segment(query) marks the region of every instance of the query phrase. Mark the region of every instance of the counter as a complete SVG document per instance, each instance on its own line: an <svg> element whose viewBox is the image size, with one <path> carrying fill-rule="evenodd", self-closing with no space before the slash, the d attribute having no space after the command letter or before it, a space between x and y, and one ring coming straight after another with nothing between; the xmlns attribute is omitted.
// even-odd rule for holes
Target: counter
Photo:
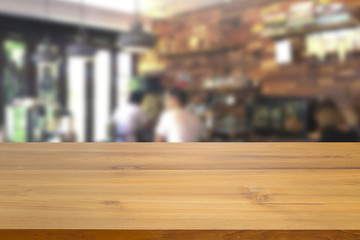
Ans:
<svg viewBox="0 0 360 240"><path fill-rule="evenodd" d="M0 239L64 239L105 239L244 239L324 239L360 239L360 228L360 144L304 143L282 143L212 144L208 143L178 144L5 144L0 144Z"/></svg>

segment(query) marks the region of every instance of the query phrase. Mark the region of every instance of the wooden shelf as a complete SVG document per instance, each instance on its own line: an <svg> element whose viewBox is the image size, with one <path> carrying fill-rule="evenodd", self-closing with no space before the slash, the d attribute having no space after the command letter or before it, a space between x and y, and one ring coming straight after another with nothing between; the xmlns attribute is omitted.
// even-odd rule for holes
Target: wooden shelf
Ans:
<svg viewBox="0 0 360 240"><path fill-rule="evenodd" d="M186 91L191 92L244 92L249 91L254 89L255 88L238 87L220 87L216 88L208 89L203 88L199 89L186 89Z"/></svg>
<svg viewBox="0 0 360 240"><path fill-rule="evenodd" d="M215 54L228 51L236 50L241 48L245 45L242 44L240 45L239 45L228 47L222 47L218 48L201 50L184 52L183 53L165 54L160 54L161 57L170 58L182 58L194 56L199 55L204 55Z"/></svg>
<svg viewBox="0 0 360 240"><path fill-rule="evenodd" d="M280 39L297 36L302 36L314 33L318 33L321 32L334 30L353 27L360 26L360 21L358 20L353 20L345 22L335 24L325 25L317 25L315 24L304 29L296 30L290 30L286 32L286 34L279 36L275 36L269 38L276 39Z"/></svg>

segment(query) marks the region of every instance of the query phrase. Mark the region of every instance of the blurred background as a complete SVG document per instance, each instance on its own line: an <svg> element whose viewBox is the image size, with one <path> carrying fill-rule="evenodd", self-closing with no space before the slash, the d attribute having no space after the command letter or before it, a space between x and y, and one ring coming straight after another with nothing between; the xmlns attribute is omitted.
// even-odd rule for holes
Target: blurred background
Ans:
<svg viewBox="0 0 360 240"><path fill-rule="evenodd" d="M0 0L0 141L5 142L265 142L354 142L359 141L360 93L360 0L209 0L126 0Z"/></svg>

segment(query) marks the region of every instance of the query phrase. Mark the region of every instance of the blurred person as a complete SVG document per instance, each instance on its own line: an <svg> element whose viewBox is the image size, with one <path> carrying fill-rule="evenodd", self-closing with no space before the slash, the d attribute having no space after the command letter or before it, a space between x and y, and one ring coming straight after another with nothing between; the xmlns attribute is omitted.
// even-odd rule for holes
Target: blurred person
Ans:
<svg viewBox="0 0 360 240"><path fill-rule="evenodd" d="M159 121L155 131L156 135L155 142L196 142L205 141L207 136L207 132L205 126L202 122L199 117L194 114L190 112L185 108L187 101L187 97L185 92L178 89L174 89L169 91L166 95L165 104L166 110L162 114Z"/></svg>
<svg viewBox="0 0 360 240"><path fill-rule="evenodd" d="M58 143L59 142L77 142L77 137L74 128L73 117L70 111L66 109L60 109L57 113L57 117L56 115L57 120L56 122L57 128L56 132L49 138L48 142Z"/></svg>
<svg viewBox="0 0 360 240"><path fill-rule="evenodd" d="M58 123L59 125L58 132L60 137L60 141L63 142L75 142L77 141L77 137L74 128L74 121L73 116L69 110L63 109L64 110L60 111Z"/></svg>
<svg viewBox="0 0 360 240"><path fill-rule="evenodd" d="M336 103L330 100L326 100L318 106L316 113L316 117L317 123L319 127L320 133L320 142L358 142L359 138L358 133L348 125L342 112L339 108Z"/></svg>
<svg viewBox="0 0 360 240"><path fill-rule="evenodd" d="M149 93L144 96L144 99L141 106L149 122L154 123L152 122L156 122L162 110L161 97L157 96L158 95L151 93Z"/></svg>
<svg viewBox="0 0 360 240"><path fill-rule="evenodd" d="M142 105L142 108L146 116L147 122L146 127L142 130L140 135L139 136L139 141L142 142L153 142L154 138L154 128L156 127L157 121L162 111L162 98L159 96L153 93L147 93L144 98Z"/></svg>
<svg viewBox="0 0 360 240"><path fill-rule="evenodd" d="M143 128L146 124L147 120L145 112L142 110L141 106L144 96L144 94L140 91L136 91L131 94L129 101L126 105L119 108L115 111L113 118L113 123L115 131L116 137L115 137L117 142L137 142L139 133Z"/></svg>
<svg viewBox="0 0 360 240"><path fill-rule="evenodd" d="M4 142L5 140L3 128L0 126L0 142Z"/></svg>
<svg viewBox="0 0 360 240"><path fill-rule="evenodd" d="M205 97L201 94L197 93L193 95L189 104L188 104L186 108L191 112L199 116L204 119L207 112L208 108L205 102Z"/></svg>

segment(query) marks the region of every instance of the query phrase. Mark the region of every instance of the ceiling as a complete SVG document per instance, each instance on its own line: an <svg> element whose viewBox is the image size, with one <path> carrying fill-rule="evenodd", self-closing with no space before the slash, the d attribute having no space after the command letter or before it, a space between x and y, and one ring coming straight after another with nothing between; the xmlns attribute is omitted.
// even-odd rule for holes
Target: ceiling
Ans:
<svg viewBox="0 0 360 240"><path fill-rule="evenodd" d="M163 18L171 16L185 11L189 11L204 7L223 2L227 2L230 0L138 0L139 7L143 15L147 17L154 18ZM136 0L55 0L58 1L73 3L79 5L83 2L86 6L126 13L134 13L136 8Z"/></svg>
<svg viewBox="0 0 360 240"><path fill-rule="evenodd" d="M86 13L82 16L84 24L89 26L112 30L124 30L128 29L134 19L132 14L135 13L135 0L0 0L0 14L4 13L17 16L34 18L39 19L49 19L46 15L46 3L50 3L48 8L50 21L72 24L78 24L81 19L81 10L82 2L86 5ZM146 28L151 28L152 19L166 18L187 11L191 11L208 6L236 0L138 0L143 18Z"/></svg>

